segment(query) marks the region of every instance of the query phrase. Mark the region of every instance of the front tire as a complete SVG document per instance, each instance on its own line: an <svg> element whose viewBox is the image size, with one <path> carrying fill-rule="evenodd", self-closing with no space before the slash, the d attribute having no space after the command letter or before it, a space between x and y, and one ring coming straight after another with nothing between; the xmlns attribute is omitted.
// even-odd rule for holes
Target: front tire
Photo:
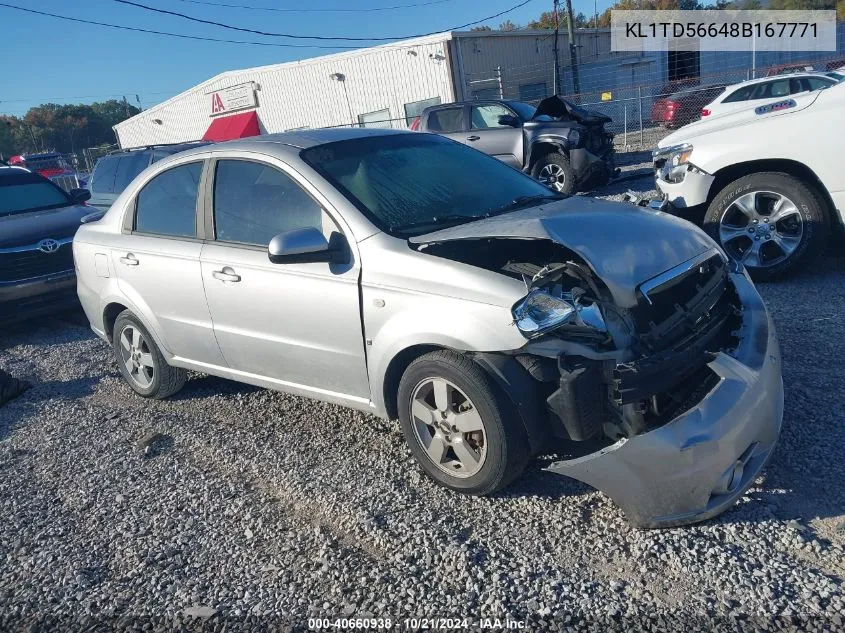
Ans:
<svg viewBox="0 0 845 633"><path fill-rule="evenodd" d="M719 243L730 256L744 264L752 278L759 281L774 280L805 266L823 251L829 234L829 221L824 203L818 193L801 180L785 173L763 172L742 177L729 184L718 193L706 211L703 224L705 231Z"/></svg>
<svg viewBox="0 0 845 633"><path fill-rule="evenodd" d="M119 369L124 378L131 388L140 395L148 398L161 399L171 396L183 387L187 379L187 373L184 369L169 366L162 355L153 338L137 317L127 309L118 315L113 328L113 346Z"/></svg>
<svg viewBox="0 0 845 633"><path fill-rule="evenodd" d="M522 473L530 457L526 434L514 408L482 368L466 357L450 351L437 351L425 355L412 362L403 375L399 385L398 400L399 417L405 438L415 458L429 477L445 487L468 494L485 495L502 489Z"/></svg>
<svg viewBox="0 0 845 633"><path fill-rule="evenodd" d="M574 172L567 157L559 153L549 153L537 160L532 170L533 177L542 182L551 188L561 193L570 194L575 190L575 181Z"/></svg>

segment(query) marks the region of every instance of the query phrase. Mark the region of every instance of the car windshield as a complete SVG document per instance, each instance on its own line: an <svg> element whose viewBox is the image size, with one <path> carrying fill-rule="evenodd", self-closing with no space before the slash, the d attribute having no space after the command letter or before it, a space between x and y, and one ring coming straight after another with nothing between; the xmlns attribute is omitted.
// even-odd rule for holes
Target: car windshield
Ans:
<svg viewBox="0 0 845 633"><path fill-rule="evenodd" d="M11 178L0 178L0 217L31 211L68 206L72 204L68 196L59 188L36 174L24 173Z"/></svg>
<svg viewBox="0 0 845 633"><path fill-rule="evenodd" d="M545 201L563 197L533 179L489 156L440 136L421 134L396 134L339 141L303 150L302 158L324 176L377 226L390 234L407 237L497 214L540 204Z"/></svg>
<svg viewBox="0 0 845 633"><path fill-rule="evenodd" d="M512 109L516 111L518 115L523 121L530 121L536 112L536 108L528 104L520 102L508 102L508 104Z"/></svg>

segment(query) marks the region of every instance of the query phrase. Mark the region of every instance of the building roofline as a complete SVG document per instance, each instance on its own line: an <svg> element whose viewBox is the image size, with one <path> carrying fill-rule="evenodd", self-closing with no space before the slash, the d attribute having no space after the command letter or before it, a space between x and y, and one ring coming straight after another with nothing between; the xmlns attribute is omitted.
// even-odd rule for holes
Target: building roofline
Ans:
<svg viewBox="0 0 845 633"><path fill-rule="evenodd" d="M358 48L353 50L345 51L274 64L224 71L147 109L140 113L115 125L112 129L117 130L137 117L154 113L187 95L198 92L213 84L230 76L253 72L266 72L282 68L302 67L353 58L374 52L381 52L393 49L403 49L450 41L455 33L447 31L417 38L412 38L395 42Z"/></svg>

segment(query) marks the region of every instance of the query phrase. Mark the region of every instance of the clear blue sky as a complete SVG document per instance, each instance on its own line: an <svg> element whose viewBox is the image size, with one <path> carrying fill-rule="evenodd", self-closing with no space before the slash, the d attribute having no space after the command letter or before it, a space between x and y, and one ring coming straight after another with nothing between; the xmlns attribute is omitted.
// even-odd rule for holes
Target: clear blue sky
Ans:
<svg viewBox="0 0 845 633"><path fill-rule="evenodd" d="M29 14L0 6L0 38L5 52L0 90L0 113L22 115L29 107L43 103L86 103L125 96L134 104L136 93L145 109L223 71L306 58L339 51L314 48L279 48L192 41L64 21L54 18ZM259 30L303 34L356 37L393 37L445 30L503 11L520 0L446 0L437 4L394 10L362 12L274 12L222 7L181 0L137 0L143 4L171 10L206 19ZM77 18L150 29L226 39L253 40L282 43L316 43L252 35L188 21L175 16L162 15L107 0L0 0L4 3ZM294 9L358 9L412 4L429 0L206 0L213 3ZM527 5L487 23L494 28L507 18L521 25L552 8L552 0L532 0ZM592 15L594 0L573 0L573 11ZM610 5L612 0L597 0L599 13ZM323 45L354 46L347 42L319 42Z"/></svg>

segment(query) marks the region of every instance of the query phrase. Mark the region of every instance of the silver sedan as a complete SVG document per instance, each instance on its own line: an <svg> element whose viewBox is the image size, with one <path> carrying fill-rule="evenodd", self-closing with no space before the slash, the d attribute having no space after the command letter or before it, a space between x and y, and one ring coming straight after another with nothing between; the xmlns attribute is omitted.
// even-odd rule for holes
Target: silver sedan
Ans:
<svg viewBox="0 0 845 633"><path fill-rule="evenodd" d="M748 276L698 228L677 218L627 205L561 195L491 157L440 136L384 130L320 130L282 134L196 148L159 161L136 178L101 220L82 226L73 244L81 301L94 331L113 347L118 365L129 386L143 397L164 398L181 389L192 370L347 406L400 422L413 457L433 480L456 491L487 495L508 485L538 452L558 454L550 469L594 485L613 498L636 525L654 526L686 523L712 516L729 507L755 479L776 444L782 416L783 396L778 345L772 322Z"/></svg>

